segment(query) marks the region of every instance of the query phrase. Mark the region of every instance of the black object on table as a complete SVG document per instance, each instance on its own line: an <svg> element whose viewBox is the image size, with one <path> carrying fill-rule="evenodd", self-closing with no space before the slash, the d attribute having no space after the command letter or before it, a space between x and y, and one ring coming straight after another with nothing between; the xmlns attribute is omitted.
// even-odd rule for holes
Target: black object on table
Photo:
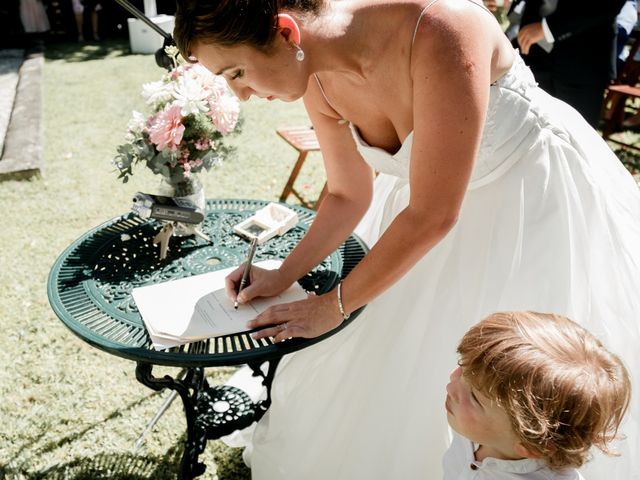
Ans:
<svg viewBox="0 0 640 480"><path fill-rule="evenodd" d="M253 340L249 331L210 339L159 351L154 349L131 294L133 288L190 276L241 264L246 254L247 241L233 233L233 226L248 218L269 202L253 200L213 199L207 201L205 218L202 230L211 240L211 244L192 236L172 238L167 258L160 261L158 248L151 243L161 226L159 222L143 220L132 213L111 220L89 231L70 245L53 264L48 281L48 294L50 303L57 316L81 339L104 351L136 362L136 379L153 390L167 388L176 391L182 399L187 422L187 435L178 478L191 479L204 473L206 466L197 459L204 450L208 439L215 439L247 426L261 418L270 405L270 389L278 362L282 356L319 342L346 327L363 309L357 311L337 329L312 339L294 339L276 344L270 339ZM321 294L328 292L357 265L367 252L366 245L353 234L342 246L299 282L306 290ZM205 367L242 365L249 364L255 376L260 376L267 390L267 398L256 404L240 389L223 385L209 386L204 373ZM307 231L316 212L291 205L300 218L298 225L281 237L276 237L257 248L254 261L285 258ZM152 371L154 365L185 367L186 375L154 377ZM266 361L269 367L264 371L261 367Z"/></svg>

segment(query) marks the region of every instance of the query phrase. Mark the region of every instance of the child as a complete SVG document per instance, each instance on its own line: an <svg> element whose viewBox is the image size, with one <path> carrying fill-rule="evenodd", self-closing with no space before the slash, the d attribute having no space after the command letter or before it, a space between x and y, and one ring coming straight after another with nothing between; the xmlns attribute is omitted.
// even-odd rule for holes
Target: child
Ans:
<svg viewBox="0 0 640 480"><path fill-rule="evenodd" d="M457 350L461 359L447 387L446 407L449 425L457 434L444 458L444 480L485 479L577 480L583 478L576 469L587 461L590 447L594 445L609 455L608 445L614 439L630 400L630 381L626 369L618 358L607 351L597 339L582 327L563 316L530 312L507 312L493 314L470 329L463 338Z"/></svg>

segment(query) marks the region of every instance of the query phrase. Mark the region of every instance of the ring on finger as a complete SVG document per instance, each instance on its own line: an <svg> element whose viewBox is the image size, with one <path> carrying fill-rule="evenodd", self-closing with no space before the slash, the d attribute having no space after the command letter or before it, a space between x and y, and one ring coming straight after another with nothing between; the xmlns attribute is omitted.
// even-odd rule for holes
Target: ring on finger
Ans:
<svg viewBox="0 0 640 480"><path fill-rule="evenodd" d="M288 323L286 322L281 324L280 325L280 329L281 331L285 331L288 327Z"/></svg>

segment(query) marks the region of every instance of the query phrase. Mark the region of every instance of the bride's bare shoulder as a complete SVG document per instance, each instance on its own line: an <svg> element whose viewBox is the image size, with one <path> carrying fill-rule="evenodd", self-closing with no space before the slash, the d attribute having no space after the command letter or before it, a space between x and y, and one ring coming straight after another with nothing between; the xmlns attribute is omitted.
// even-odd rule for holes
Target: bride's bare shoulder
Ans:
<svg viewBox="0 0 640 480"><path fill-rule="evenodd" d="M437 62L475 64L486 61L491 62L497 53L510 49L509 43L494 16L479 1L471 0L431 0L423 11L417 23L412 44L412 68L421 63Z"/></svg>

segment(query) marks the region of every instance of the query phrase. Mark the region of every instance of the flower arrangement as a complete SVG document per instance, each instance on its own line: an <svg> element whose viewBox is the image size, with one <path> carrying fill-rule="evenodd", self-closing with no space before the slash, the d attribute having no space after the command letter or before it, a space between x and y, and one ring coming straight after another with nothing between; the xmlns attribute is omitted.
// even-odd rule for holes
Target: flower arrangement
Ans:
<svg viewBox="0 0 640 480"><path fill-rule="evenodd" d="M175 46L164 49L173 61L174 68L163 76L161 80L142 85L142 95L152 112L147 118L140 112L134 111L129 122L124 144L117 147L117 154L113 162L119 172L119 177L125 184L133 172L132 165L143 162L155 174L161 175L167 184L173 188L175 196L185 196L194 194L194 174L204 170L209 170L231 152L231 148L222 143L223 137L237 129L240 109L238 99L231 93L222 77L214 75L201 65L185 63Z"/></svg>

